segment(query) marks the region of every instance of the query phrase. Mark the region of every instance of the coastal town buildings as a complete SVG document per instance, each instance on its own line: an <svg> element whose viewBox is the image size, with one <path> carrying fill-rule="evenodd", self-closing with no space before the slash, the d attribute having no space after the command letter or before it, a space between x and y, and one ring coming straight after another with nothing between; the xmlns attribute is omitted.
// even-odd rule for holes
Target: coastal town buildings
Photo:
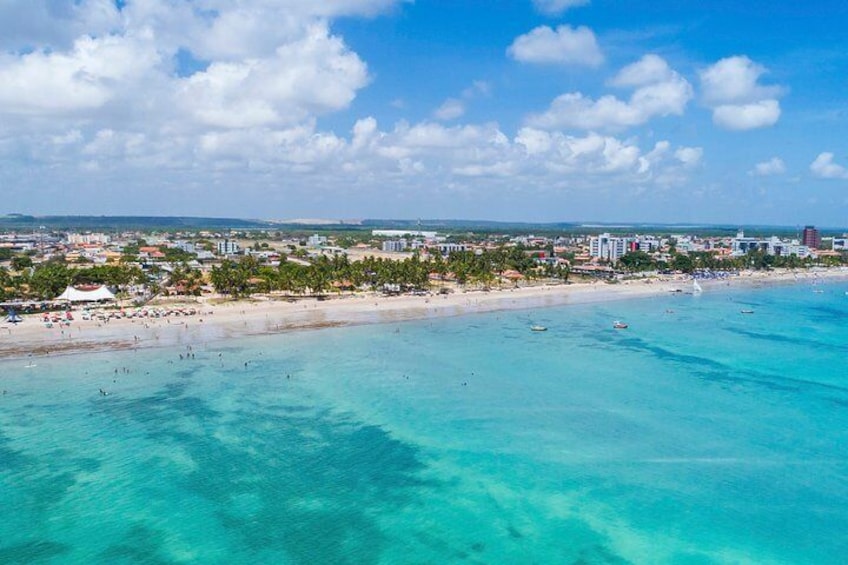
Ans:
<svg viewBox="0 0 848 565"><path fill-rule="evenodd" d="M742 256L753 251L762 251L768 255L777 256L784 256L795 255L801 258L805 258L814 254L810 247L801 243L797 240L784 241L774 235L768 238L763 238L745 237L743 230L739 230L738 234L731 242L733 256Z"/></svg>
<svg viewBox="0 0 848 565"><path fill-rule="evenodd" d="M731 243L733 256L739 256L758 249L762 249L762 243L760 239L752 237L746 237L743 230L740 229L735 238L732 239Z"/></svg>
<svg viewBox="0 0 848 565"><path fill-rule="evenodd" d="M631 243L631 250L636 250L648 253L653 253L658 251L662 246L662 240L653 236L638 236L635 242L635 246Z"/></svg>
<svg viewBox="0 0 848 565"><path fill-rule="evenodd" d="M307 244L309 247L316 248L324 246L328 244L328 239L326 236L322 236L318 234L314 234L307 239Z"/></svg>
<svg viewBox="0 0 848 565"><path fill-rule="evenodd" d="M834 235L826 233L824 248L817 250L808 245L822 239L816 228L807 225L803 235L800 230L785 229L779 232L784 237L760 233L747 235L741 230L734 237L720 227L710 228L708 233L665 232L628 233L619 227L597 235L597 227L587 228L588 234L576 229L556 233L553 229L534 234L453 230L444 234L418 230L349 230L342 233L277 229L264 231L210 230L89 231L32 230L0 233L0 266L19 289L26 290L28 278L47 263L64 262L68 269L79 270L105 265L142 269L152 287L180 287L170 283L171 273L194 269L209 289L211 272L249 255L248 265L276 268L286 263L307 267L321 265L325 258L348 257L338 265L373 259L402 261L416 255L420 261L435 260L448 271L438 273L442 281L458 280L466 285L468 268L483 269L489 260L493 274L502 276L505 256L521 276L529 280L563 277L621 278L654 273L688 273L710 271L737 271L741 269L799 268L848 264L848 234ZM449 264L460 269L451 274Z"/></svg>
<svg viewBox="0 0 848 565"><path fill-rule="evenodd" d="M808 225L803 229L801 243L811 249L817 249L821 247L821 236L818 230L814 226Z"/></svg>
<svg viewBox="0 0 848 565"><path fill-rule="evenodd" d="M382 242L382 251L387 252L402 252L407 250L408 246L407 240L403 239L398 239L394 240L389 240Z"/></svg>
<svg viewBox="0 0 848 565"><path fill-rule="evenodd" d="M613 236L609 233L604 233L590 239L590 256L602 260L608 261L612 263L616 262L631 249L630 245L634 240L634 238Z"/></svg>
<svg viewBox="0 0 848 565"><path fill-rule="evenodd" d="M83 234L79 233L68 233L66 239L67 243L72 245L91 244L96 244L105 245L111 243L111 237L103 233L87 233Z"/></svg>
<svg viewBox="0 0 848 565"><path fill-rule="evenodd" d="M241 249L240 245L236 241L225 239L216 243L217 254L225 256L235 255L239 253Z"/></svg>
<svg viewBox="0 0 848 565"><path fill-rule="evenodd" d="M467 245L459 243L439 243L436 247L443 256L447 256L454 252L463 252L468 249Z"/></svg>
<svg viewBox="0 0 848 565"><path fill-rule="evenodd" d="M680 234L673 234L670 239L673 240L676 251L686 253L703 251L711 249L713 247L710 241L701 241L697 238L690 235Z"/></svg>
<svg viewBox="0 0 848 565"><path fill-rule="evenodd" d="M197 253L198 250L196 245L189 241L182 240L178 240L173 242L172 247L180 250L186 253L193 254Z"/></svg>

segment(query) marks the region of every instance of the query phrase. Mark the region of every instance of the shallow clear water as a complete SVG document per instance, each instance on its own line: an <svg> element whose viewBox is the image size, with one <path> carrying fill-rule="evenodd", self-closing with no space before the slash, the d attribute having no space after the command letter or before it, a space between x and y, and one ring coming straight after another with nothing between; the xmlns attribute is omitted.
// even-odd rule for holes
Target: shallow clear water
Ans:
<svg viewBox="0 0 848 565"><path fill-rule="evenodd" d="M0 364L0 562L202 563L840 563L848 551L848 369L845 364L848 285L834 282L813 293L810 285L659 298L298 333L192 346L195 359L179 360L186 348L71 356ZM617 318L631 323L628 330L611 329ZM533 323L548 326L546 333L528 331Z"/></svg>

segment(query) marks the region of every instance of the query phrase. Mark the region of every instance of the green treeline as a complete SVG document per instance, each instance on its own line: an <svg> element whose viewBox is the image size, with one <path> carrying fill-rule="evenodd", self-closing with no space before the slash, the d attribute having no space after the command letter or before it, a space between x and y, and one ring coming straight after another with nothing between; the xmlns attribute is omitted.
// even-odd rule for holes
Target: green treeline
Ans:
<svg viewBox="0 0 848 565"><path fill-rule="evenodd" d="M761 250L753 250L746 255L737 257L720 257L708 252L673 253L669 262L662 262L642 251L629 252L620 258L617 267L622 270L630 273L662 270L666 269L686 273L705 270L714 271L766 270L774 268L784 268L789 269L808 268L814 266L839 266L845 263L845 257L800 258L796 255L780 256L770 255Z"/></svg>
<svg viewBox="0 0 848 565"><path fill-rule="evenodd" d="M126 264L112 265L99 265L87 267L69 268L63 259L46 262L33 267L29 264L25 266L16 265L14 259L12 265L14 270L0 269L0 301L17 299L36 300L52 300L63 292L68 285L102 284L120 289L132 284L139 284L147 282L147 277L139 266Z"/></svg>
<svg viewBox="0 0 848 565"><path fill-rule="evenodd" d="M277 267L263 265L250 256L237 261L226 261L211 270L210 280L217 292L235 297L241 297L256 293L279 291L295 294L323 294L332 289L363 288L383 289L390 286L405 290L429 288L432 273L436 280L451 280L461 284L477 284L483 286L496 284L500 276L507 271L515 271L527 278L552 277L567 281L568 268L540 265L520 248L486 250L482 253L466 252L453 252L446 258L436 255L424 260L415 255L403 260L368 257L360 261L351 262L344 254L332 257L320 256L307 265L285 260Z"/></svg>

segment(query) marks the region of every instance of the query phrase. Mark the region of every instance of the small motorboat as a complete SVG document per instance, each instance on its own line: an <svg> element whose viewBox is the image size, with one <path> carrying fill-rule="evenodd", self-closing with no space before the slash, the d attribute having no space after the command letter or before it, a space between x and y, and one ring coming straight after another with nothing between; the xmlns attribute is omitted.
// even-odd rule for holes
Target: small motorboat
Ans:
<svg viewBox="0 0 848 565"><path fill-rule="evenodd" d="M629 327L628 324L620 321L615 321L613 324L613 328L616 329L626 329Z"/></svg>
<svg viewBox="0 0 848 565"><path fill-rule="evenodd" d="M754 310L748 309L744 309L739 311L742 314L754 314Z"/></svg>
<svg viewBox="0 0 848 565"><path fill-rule="evenodd" d="M547 331L547 327L539 325L532 325L530 329L535 332L542 332Z"/></svg>

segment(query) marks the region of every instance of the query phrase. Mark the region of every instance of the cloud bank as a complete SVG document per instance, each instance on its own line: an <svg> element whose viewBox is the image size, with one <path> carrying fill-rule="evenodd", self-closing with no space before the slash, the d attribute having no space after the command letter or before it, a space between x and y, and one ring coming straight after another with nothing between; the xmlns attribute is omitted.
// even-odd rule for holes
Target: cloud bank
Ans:
<svg viewBox="0 0 848 565"><path fill-rule="evenodd" d="M687 104L694 94L688 81L668 66L665 60L656 55L648 54L638 61L621 69L611 82L613 86L634 90L628 100L623 100L613 95L606 95L596 100L577 92L567 93L556 97L546 112L530 116L527 121L529 125L542 128L575 128L587 130L620 130L644 124L653 118L683 114Z"/></svg>

